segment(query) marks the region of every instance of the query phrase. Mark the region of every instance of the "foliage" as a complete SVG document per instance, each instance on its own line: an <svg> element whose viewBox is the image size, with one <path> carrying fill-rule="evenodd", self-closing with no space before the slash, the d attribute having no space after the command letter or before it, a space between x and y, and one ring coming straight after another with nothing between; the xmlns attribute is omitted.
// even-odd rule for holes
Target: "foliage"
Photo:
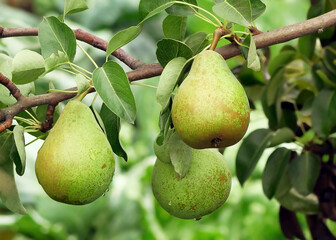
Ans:
<svg viewBox="0 0 336 240"><path fill-rule="evenodd" d="M336 104L336 54L335 27L326 30L321 34L314 34L300 38L296 46L286 45L275 56L269 57L266 51L257 51L252 35L248 27L255 25L266 6L259 0L234 1L230 0L214 0L210 9L203 8L192 0L177 1L163 0L159 1L141 0L139 4L139 13L141 20L113 35L108 43L105 55L100 55L80 46L74 34L72 20L80 19L88 6L85 1L65 0L63 11L58 8L58 15L45 17L38 26L38 44L25 40L22 44L30 48L18 51L13 55L8 46L2 46L0 56L0 71L17 85L25 97L49 92L62 91L47 83L48 76L61 71L74 75L72 84L77 84L77 95L94 88L97 92L90 106L116 154L129 163L119 162L119 174L114 181L120 183L129 178L133 179L129 186L112 184L110 198L103 197L89 207L80 209L53 203L45 199L35 199L33 205L22 204L15 181L14 170L21 176L26 172L26 149L30 143L25 145L24 132L29 133L38 139L46 138L46 134L40 131L40 124L44 121L45 109L41 106L33 108L16 116L14 126L0 134L0 197L5 207L16 213L24 214L28 211L29 215L14 218L9 230L36 239L67 239L67 233L79 239L103 239L107 236L122 239L170 239L177 235L184 239L221 239L225 236L235 239L246 239L250 235L250 239L266 238L257 227L246 230L241 236L236 226L253 226L248 221L257 222L258 211L275 213L275 206L280 206L290 212L288 219L295 221L298 217L303 229L307 229L302 218L312 219L317 213L324 219L336 220L334 201L326 197L335 194ZM211 31L188 33L188 19L194 22L197 17L214 29L220 27L230 30L230 34L224 36L217 45L224 45L233 35L245 40L239 43L245 59L239 58L229 63L239 70L238 77L245 88L253 110L258 116L262 111L268 122L268 128L261 126L251 129L240 145L231 149L236 149L236 155L228 153L230 149L224 150L224 156L236 157L235 172L239 183L252 194L242 196L237 182L233 183L232 197L240 200L228 202L225 207L197 223L173 219L154 202L149 185L153 158L149 158L137 163L143 157L153 153L151 149L154 136L141 143L134 143L142 137L139 128L151 128L150 134L157 134L157 124L160 131L154 143L154 151L157 156L167 154L181 178L186 174L190 161L190 148L184 145L171 127L170 109L174 92L186 77L193 59L198 53L209 46L212 40ZM121 47L127 47L140 38L142 33L146 32L146 22L158 14L165 17L162 21L162 35L156 44L156 58L163 68L156 92L147 103L129 81L124 66L109 56ZM332 9L334 1L321 0L313 2L308 12L308 18L320 15ZM14 104L15 100L4 86L0 84L0 105L2 109ZM286 238L300 237L302 230L279 221ZM149 120L145 113L151 110L149 106L156 97L160 114ZM272 204L262 208L261 204L268 200L254 194L261 189ZM184 230L194 224L199 227L193 235ZM258 162L266 159L264 171L258 170ZM73 215L73 211L85 221L79 223ZM121 187L130 189L119 196ZM271 219L264 219L265 223L275 221L273 214ZM63 222L60 227L48 224ZM134 216L129 221L121 216ZM277 230L270 226L270 235ZM228 222L229 226L222 226L222 221ZM59 113L57 109L54 117L56 121ZM32 25L37 24L35 19L31 19ZM327 227L323 233L329 234ZM244 220L247 215L252 219ZM310 228L312 235L317 234ZM254 179L259 179L257 186Z"/></svg>

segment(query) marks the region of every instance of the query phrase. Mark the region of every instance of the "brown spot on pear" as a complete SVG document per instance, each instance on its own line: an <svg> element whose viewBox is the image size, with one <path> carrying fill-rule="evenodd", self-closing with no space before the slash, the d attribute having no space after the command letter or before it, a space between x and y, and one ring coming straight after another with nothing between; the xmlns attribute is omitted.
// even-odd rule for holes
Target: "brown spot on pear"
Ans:
<svg viewBox="0 0 336 240"><path fill-rule="evenodd" d="M207 149L201 150L193 149L190 167L185 177L179 179L172 164L165 163L158 159L155 163L152 174L152 187L153 193L158 202L167 212L176 217L184 219L198 219L205 215L210 214L221 206L227 199L229 195L231 187L231 177L229 168L222 155L217 150L211 149Z"/></svg>
<svg viewBox="0 0 336 240"><path fill-rule="evenodd" d="M172 110L172 118L174 126L179 135L185 143L194 148L200 149L205 148L223 148L237 143L245 134L249 124L249 114L250 110L247 96L241 84L232 73L222 56L214 51L210 50L206 50L196 56L193 63L190 71L186 79L181 84L173 101Z"/></svg>
<svg viewBox="0 0 336 240"><path fill-rule="evenodd" d="M73 100L68 102L55 125L52 129L38 153L35 166L36 175L40 184L48 195L53 199L60 202L77 205L88 204L104 194L112 180L115 165L113 153L110 145L104 134L97 123L94 116L89 108L84 104L77 100Z"/></svg>

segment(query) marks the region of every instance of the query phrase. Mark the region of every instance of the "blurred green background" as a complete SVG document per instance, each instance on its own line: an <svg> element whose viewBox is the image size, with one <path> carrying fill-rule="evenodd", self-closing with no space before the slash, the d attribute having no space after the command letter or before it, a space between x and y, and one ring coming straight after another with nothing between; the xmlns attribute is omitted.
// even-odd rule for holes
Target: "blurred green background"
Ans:
<svg viewBox="0 0 336 240"><path fill-rule="evenodd" d="M226 149L224 155L230 166L234 177L230 197L223 207L198 221L190 220L181 220L171 216L158 205L151 192L151 173L155 158L152 146L155 138L159 131L158 125L159 107L155 100L155 89L138 86L131 86L136 98L138 115L135 125L122 124L121 133L121 140L130 160L126 163L118 157L115 176L108 192L92 204L84 206L70 206L53 201L44 192L38 183L34 171L34 162L42 141L37 141L27 147L27 169L24 175L16 178L20 196L29 213L25 216L15 215L2 208L0 213L0 240L10 239L21 240L31 239L106 240L165 239L169 240L224 239L236 240L243 239L255 240L266 239L284 239L278 221L278 204L275 200L269 201L263 193L261 183L261 173L268 155L272 149L265 152L252 176L242 188L235 177L235 157L240 143ZM72 28L81 28L107 40L118 31L139 22L137 10L139 0L88 0L89 10L70 17L67 22ZM43 16L60 15L63 9L63 0L0 0L0 25L7 27L37 27ZM279 0L275 1L263 0L267 7L265 12L255 23L261 31L266 31L305 20L309 4L309 0L301 1ZM137 39L124 47L127 52L145 62L155 62L156 42L163 37L161 26L165 13L154 17L145 23L144 30ZM26 48L39 51L38 41L36 37L19 37L21 38L0 39L0 51L5 49L12 57L19 51ZM58 88L62 89L75 86L75 79L63 72L56 71L36 81L36 92L41 90L51 82ZM251 114L251 121L248 131L267 126L267 122L259 104ZM209 33L213 32L213 27L192 17L188 21L187 34L202 31ZM105 53L83 43L80 43L100 65L105 61ZM75 61L78 65L93 70L85 55L78 51ZM212 0L198 0L199 5L211 10ZM155 78L139 81L156 86L159 78ZM278 52L281 45L271 47L272 57ZM90 94L83 100L90 104L94 94ZM35 138L26 135L26 144ZM98 109L101 103L98 99L94 104ZM238 61L229 60L231 67ZM306 224L300 215L301 223ZM23 4L27 10L21 10ZM296 44L294 39L290 44ZM125 71L129 70L125 65Z"/></svg>

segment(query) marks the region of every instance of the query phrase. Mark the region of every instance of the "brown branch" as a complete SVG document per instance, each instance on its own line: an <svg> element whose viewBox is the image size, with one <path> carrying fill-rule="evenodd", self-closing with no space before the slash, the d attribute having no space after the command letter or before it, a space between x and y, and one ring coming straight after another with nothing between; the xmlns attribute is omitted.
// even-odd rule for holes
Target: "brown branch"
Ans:
<svg viewBox="0 0 336 240"><path fill-rule="evenodd" d="M56 106L54 105L49 104L47 108L46 114L46 118L44 122L42 123L41 124L41 129L40 127L41 132L46 132L52 128L53 122L54 113Z"/></svg>
<svg viewBox="0 0 336 240"><path fill-rule="evenodd" d="M254 36L254 38L257 48L263 48L307 35L319 32L325 29L336 25L336 9L320 16L292 25L280 28L269 32L265 32ZM20 112L29 108L45 104L56 105L60 102L74 97L77 94L71 93L58 93L51 93L28 97L24 97L15 104L6 108L0 110L0 121L6 121L1 124L0 133L4 125L6 130L11 125L11 119ZM134 58L120 49L119 49L114 53L117 58L119 58L127 65L134 70L127 73L129 81L134 81L148 78L160 75L163 70L159 63L153 64L145 64ZM107 42L93 35L82 30L74 30L77 38L99 49L106 50ZM31 36L37 36L38 28L21 28L13 29L0 27L0 37ZM230 44L215 50L218 52L226 59L233 57L241 53L240 48L235 44ZM66 89L69 90L76 90L76 88Z"/></svg>
<svg viewBox="0 0 336 240"><path fill-rule="evenodd" d="M108 42L92 34L80 29L75 29L77 30L73 30L77 39L81 41L85 42L94 47L102 50L106 52ZM38 28L5 28L0 26L0 38L16 37L23 36L38 36ZM124 63L132 69L135 69L139 67L144 64L144 63L136 59L121 49L119 49L112 53L113 57L114 56Z"/></svg>
<svg viewBox="0 0 336 240"><path fill-rule="evenodd" d="M0 84L4 85L10 92L13 96L15 98L18 100L20 100L23 96L20 91L13 82L12 82L5 76L1 73L0 74Z"/></svg>
<svg viewBox="0 0 336 240"><path fill-rule="evenodd" d="M336 9L317 17L295 24L287 26L267 32L262 33L254 36L254 40L257 48L263 48L280 43L286 42L291 40L297 38L307 35L320 32L320 31L336 25ZM238 55L242 52L239 47L233 44L230 44L217 49L215 50L222 55L227 59Z"/></svg>

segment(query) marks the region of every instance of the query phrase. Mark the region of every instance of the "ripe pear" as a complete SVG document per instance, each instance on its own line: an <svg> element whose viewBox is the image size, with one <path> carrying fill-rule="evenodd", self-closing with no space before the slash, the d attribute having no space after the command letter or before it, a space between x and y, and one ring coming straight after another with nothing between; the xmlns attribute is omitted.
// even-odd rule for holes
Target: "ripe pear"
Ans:
<svg viewBox="0 0 336 240"><path fill-rule="evenodd" d="M60 202L77 205L88 204L104 194L111 182L113 177L115 164L114 157L111 147L106 137L97 123L93 114L87 106L78 100L73 100L68 102L55 125L52 129L38 153L35 165L35 169L38 180L47 194L53 199Z"/></svg>
<svg viewBox="0 0 336 240"><path fill-rule="evenodd" d="M158 202L167 212L176 217L184 219L199 219L203 216L211 213L220 207L227 199L229 195L231 187L231 174L228 166L222 155L217 150L211 149L203 149L201 150L193 149L190 167L186 175L182 178L176 173L172 164L166 163L157 159L154 166L152 174L152 187L153 193Z"/></svg>
<svg viewBox="0 0 336 240"><path fill-rule="evenodd" d="M223 148L235 144L243 137L248 127L249 121L249 105L247 96L241 84L232 73L221 55L214 51L210 50L206 50L197 55L192 65L190 72L179 88L176 95L173 100L172 111L172 118L175 129L184 142L190 146L197 149L208 148Z"/></svg>

